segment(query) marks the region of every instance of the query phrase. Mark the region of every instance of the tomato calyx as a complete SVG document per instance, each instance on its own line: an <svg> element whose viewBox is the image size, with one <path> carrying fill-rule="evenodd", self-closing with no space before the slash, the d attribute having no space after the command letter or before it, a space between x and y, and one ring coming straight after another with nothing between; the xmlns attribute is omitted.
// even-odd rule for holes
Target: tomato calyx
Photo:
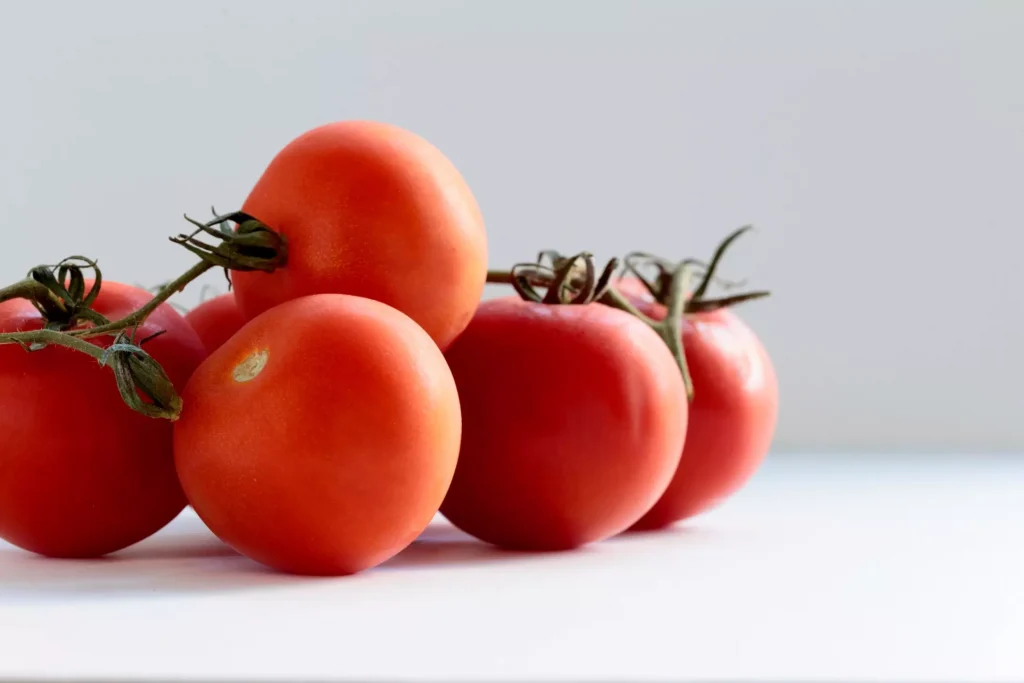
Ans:
<svg viewBox="0 0 1024 683"><path fill-rule="evenodd" d="M108 322L105 317L91 308L99 293L102 280L102 275L95 261L82 256L71 256L54 265L39 265L30 270L26 278L7 287L0 288L0 302L16 299L25 299L34 306L42 318L44 330L60 333L84 324L101 325ZM87 291L84 271L93 270L93 282ZM29 350L36 350L42 347L30 345ZM9 340L16 342L20 339L14 338ZM9 336L0 334L0 338Z"/></svg>
<svg viewBox="0 0 1024 683"><path fill-rule="evenodd" d="M46 330L64 330L85 322L103 324L107 319L90 308L99 293L101 276L95 262L83 256L71 256L54 265L41 265L31 269L26 278L8 287L0 289L0 302L18 298L27 300L39 311L45 322ZM84 270L93 270L94 282L86 292Z"/></svg>
<svg viewBox="0 0 1024 683"><path fill-rule="evenodd" d="M0 290L0 301L20 298L28 300L40 313L43 324L41 329L0 335L0 343L17 343L29 352L35 352L51 345L62 346L91 356L102 366L108 366L113 370L119 392L129 407L148 416L176 419L181 409L181 403L162 367L141 348L143 344L157 334L136 342L134 332L120 331L108 348L85 342L77 335L110 324L106 317L91 308L99 294L102 284L102 274L95 261L82 256L71 256L53 266L41 265L31 269L25 279ZM85 270L92 270L93 282L86 290Z"/></svg>
<svg viewBox="0 0 1024 683"><path fill-rule="evenodd" d="M118 389L122 399L129 408L148 417L177 420L182 410L182 401L162 366L141 348L143 343L164 332L159 332L136 343L134 335L122 330L114 339L114 343L105 349L99 360L100 366L110 366L114 373ZM148 400L143 400L140 393Z"/></svg>
<svg viewBox="0 0 1024 683"><path fill-rule="evenodd" d="M707 291L714 282L726 289L736 289L746 283L724 280L717 273L722 258L736 240L751 230L753 226L744 226L729 234L718 246L709 263L691 258L676 262L646 252L631 252L622 259L622 270L637 278L657 302L666 308L666 316L660 320L655 320L639 310L616 286L621 263L613 257L598 276L592 253L584 252L568 258L553 250L541 251L535 262L517 264L507 271L488 271L487 282L511 285L524 300L542 304L581 305L597 302L627 312L651 327L665 343L674 357L682 375L688 398L692 402L694 392L683 349L682 330L684 316L709 312L769 296L770 291L758 290L710 298ZM694 288L690 285L699 274L700 279ZM547 290L542 294L537 290L538 286Z"/></svg>
<svg viewBox="0 0 1024 683"><path fill-rule="evenodd" d="M287 263L287 242L284 237L253 217L241 212L219 215L213 210L214 218L204 224L185 215L185 219L197 228L191 233L183 233L168 239L200 257L200 261L179 277L165 284L145 306L120 320L102 324L94 328L74 331L70 333L88 337L114 333L140 325L158 306L209 270L215 267L221 267L227 272L232 270L272 272ZM215 237L220 242L208 243L198 238L201 233Z"/></svg>
<svg viewBox="0 0 1024 683"><path fill-rule="evenodd" d="M618 259L611 259L598 277L593 256L588 252L583 252L572 257L565 257L554 250L540 252L536 263L522 263L514 265L509 272L508 282L524 300L536 303L570 305L585 305L598 300L606 293L612 278L619 266ZM538 293L537 286L547 289L544 294Z"/></svg>
<svg viewBox="0 0 1024 683"><path fill-rule="evenodd" d="M212 208L213 219L204 223L184 215L185 219L197 228L190 234L182 234L169 238L173 242L184 247L208 264L230 270L272 272L287 263L287 241L285 237L250 215L240 211L220 215ZM200 234L214 237L219 242L209 243L198 238Z"/></svg>
<svg viewBox="0 0 1024 683"><path fill-rule="evenodd" d="M724 289L731 290L744 286L746 281L731 281L721 278L717 273L722 258L736 240L754 228L748 224L732 232L719 244L709 263L690 258L679 262L690 267L694 273L703 273L702 279L686 301L683 312L687 315L708 312L769 296L770 292L766 290L757 290L713 298L708 298L707 293L712 283L719 283ZM632 252L624 258L625 271L638 279L657 303L668 305L675 271L678 264L659 256L642 252ZM653 275L644 273L652 271Z"/></svg>
<svg viewBox="0 0 1024 683"><path fill-rule="evenodd" d="M218 215L215 210L213 220L203 223L184 216L197 230L169 238L199 257L200 261L182 275L166 284L143 306L120 320L111 321L91 308L102 288L102 273L94 260L74 255L53 266L42 265L32 269L26 278L0 290L0 302L18 298L27 299L39 311L43 321L42 329L0 334L0 344L17 343L30 353L54 344L92 356L102 366L112 368L120 395L129 408L149 417L177 420L183 405L165 371L141 346L153 336L136 342L137 331L151 313L174 294L215 266L232 270L271 272L287 262L287 243L284 237L253 217L241 212ZM106 349L85 340L100 336L114 337ZM85 270L92 270L93 284L86 290ZM200 233L217 239L212 243L199 238Z"/></svg>
<svg viewBox="0 0 1024 683"><path fill-rule="evenodd" d="M618 259L612 258L598 276L592 253L582 252L571 257L565 257L555 250L541 251L536 262L515 264L509 271L488 271L487 282L510 284L523 299L534 303L550 305L585 305L597 302L623 311L639 319L651 328L665 343L676 362L681 374L688 398L692 401L693 389L683 350L682 331L685 297L692 269L691 264L683 263L676 266L666 291L667 315L661 320L655 320L637 309L614 285L614 276L621 266ZM536 287L546 288L546 292L541 296Z"/></svg>

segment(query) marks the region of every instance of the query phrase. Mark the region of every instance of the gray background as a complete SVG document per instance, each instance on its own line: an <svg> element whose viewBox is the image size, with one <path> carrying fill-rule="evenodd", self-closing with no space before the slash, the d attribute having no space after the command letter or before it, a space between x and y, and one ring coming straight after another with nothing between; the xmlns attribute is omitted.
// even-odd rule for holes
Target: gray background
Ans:
<svg viewBox="0 0 1024 683"><path fill-rule="evenodd" d="M304 129L335 119L373 118L408 127L440 146L466 175L488 219L492 267L530 258L539 247L595 251L602 258L637 247L673 255L706 255L725 232L750 221L761 229L738 246L726 269L777 296L742 309L776 359L783 396L777 450L872 451L1023 450L1023 323L1015 269L1024 246L1024 3L1016 2L305 2L93 2L0 2L0 275L9 282L33 265L76 252L100 256L107 277L152 285L185 270L191 259L163 240L184 227L180 213L236 208L275 151Z"/></svg>

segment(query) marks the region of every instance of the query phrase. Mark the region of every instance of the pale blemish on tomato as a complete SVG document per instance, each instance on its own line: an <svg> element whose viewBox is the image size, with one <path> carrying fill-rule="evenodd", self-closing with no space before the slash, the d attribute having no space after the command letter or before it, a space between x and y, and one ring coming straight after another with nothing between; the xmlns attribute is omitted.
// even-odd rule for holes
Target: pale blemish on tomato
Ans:
<svg viewBox="0 0 1024 683"><path fill-rule="evenodd" d="M260 374L266 365L269 358L269 349L261 349L254 352L233 368L232 376L234 380L241 383L250 381Z"/></svg>

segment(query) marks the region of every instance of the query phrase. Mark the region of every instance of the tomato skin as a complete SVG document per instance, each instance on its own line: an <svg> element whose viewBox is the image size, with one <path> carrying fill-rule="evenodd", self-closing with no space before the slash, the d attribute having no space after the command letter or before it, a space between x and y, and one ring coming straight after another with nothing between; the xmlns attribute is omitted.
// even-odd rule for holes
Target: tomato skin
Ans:
<svg viewBox="0 0 1024 683"><path fill-rule="evenodd" d="M767 454L773 437L778 411L778 392L777 379L770 357L753 331L734 313L727 309L687 316L683 329L683 346L694 388L694 398L689 409L690 421L679 467L668 489L657 503L634 527L641 530L662 528L711 509L743 486L755 472ZM616 285L640 310L657 319L664 318L665 308L652 300L638 280L624 279Z"/></svg>
<svg viewBox="0 0 1024 683"><path fill-rule="evenodd" d="M449 485L458 455L461 417L455 384L440 351L426 333L405 315L381 303L348 295L322 294L289 301L255 318L213 354L194 374L183 394L184 408L174 432L175 457L180 479L192 507L217 536L246 556L284 572L314 575L346 575L380 564L410 544L433 518ZM262 357L266 363L253 378L233 376L248 362L255 368Z"/></svg>
<svg viewBox="0 0 1024 683"><path fill-rule="evenodd" d="M232 278L240 309L250 318L286 300L315 293L342 293L376 299L405 313L422 326L441 348L446 347L468 323L484 289L487 266L487 245L482 216L473 195L458 171L437 148L411 132L387 124L364 121L345 121L318 127L293 140L274 158L245 201L242 210L287 237L288 264L272 273L236 272Z"/></svg>
<svg viewBox="0 0 1024 683"><path fill-rule="evenodd" d="M152 535L176 516L187 503L174 471L171 422L135 413L122 402L111 370L85 354L53 346L29 353L14 344L0 346L0 505L0 538L26 550L51 557L77 558L98 557L121 549ZM165 333L145 343L144 348L162 365L179 392L207 353L193 330L171 306L161 305L138 331L140 339L165 329ZM105 280L93 308L113 320L128 315L153 297L149 292L127 285ZM38 312L25 300L13 300L0 304L0 332L39 329L41 322ZM110 336L89 340L101 347L110 346Z"/></svg>
<svg viewBox="0 0 1024 683"><path fill-rule="evenodd" d="M452 523L481 540L504 547L525 550L565 550L598 541L628 529L660 498L678 465L687 423L686 395L678 369L664 343L645 324L630 315L599 304L552 306L525 302L511 297L483 302L469 327L446 352L463 404L463 442L455 475L441 511Z"/></svg>
<svg viewBox="0 0 1024 683"><path fill-rule="evenodd" d="M202 341L208 352L212 353L238 331L247 321L238 307L234 294L229 292L204 301L187 313L185 318L196 332Z"/></svg>

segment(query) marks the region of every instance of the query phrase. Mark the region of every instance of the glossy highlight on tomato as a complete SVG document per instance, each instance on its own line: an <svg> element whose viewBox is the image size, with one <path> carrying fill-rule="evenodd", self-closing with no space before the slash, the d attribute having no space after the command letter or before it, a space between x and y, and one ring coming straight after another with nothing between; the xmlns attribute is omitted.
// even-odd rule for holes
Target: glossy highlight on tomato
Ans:
<svg viewBox="0 0 1024 683"><path fill-rule="evenodd" d="M184 508L186 501L174 470L171 422L139 415L126 406L119 394L112 371L85 354L53 345L31 353L15 344L0 346L0 433L0 537L16 546L43 555L68 558L98 557L122 549L153 534L169 522ZM144 343L143 348L161 364L179 392L207 353L193 330L174 309L165 304L158 307L136 333L138 340L162 332ZM151 294L141 289L105 280L93 309L112 320L128 315L151 299ZM0 304L0 333L39 329L43 324L38 311L26 300L14 299ZM111 345L112 337L97 337L89 340L102 348Z"/></svg>
<svg viewBox="0 0 1024 683"><path fill-rule="evenodd" d="M371 298L397 308L421 325L440 347L445 348L468 324L482 293L486 277L487 245L482 216L470 189L454 166L438 149L419 136L389 124L365 121L345 121L317 127L289 143L272 161L244 203L242 210L284 236L287 241L287 264L273 272L236 272L233 276L236 297L243 313L250 318L284 301L316 293L339 293Z"/></svg>
<svg viewBox="0 0 1024 683"><path fill-rule="evenodd" d="M483 302L472 322L446 353L463 405L463 437L458 466L441 511L454 525L491 544L522 550L564 550L607 538L629 528L661 497L677 468L687 424L686 396L680 373L670 352L655 332L635 317L603 305L545 305L510 297Z"/></svg>
<svg viewBox="0 0 1024 683"><path fill-rule="evenodd" d="M195 373L183 393L184 410L174 429L175 462L183 487L195 511L219 538L254 560L285 572L316 575L346 575L380 564L410 544L435 515L449 485L459 452L461 421L458 393L444 357L431 338L408 317L378 301L338 294L321 294L288 301L256 317L209 357Z"/></svg>

